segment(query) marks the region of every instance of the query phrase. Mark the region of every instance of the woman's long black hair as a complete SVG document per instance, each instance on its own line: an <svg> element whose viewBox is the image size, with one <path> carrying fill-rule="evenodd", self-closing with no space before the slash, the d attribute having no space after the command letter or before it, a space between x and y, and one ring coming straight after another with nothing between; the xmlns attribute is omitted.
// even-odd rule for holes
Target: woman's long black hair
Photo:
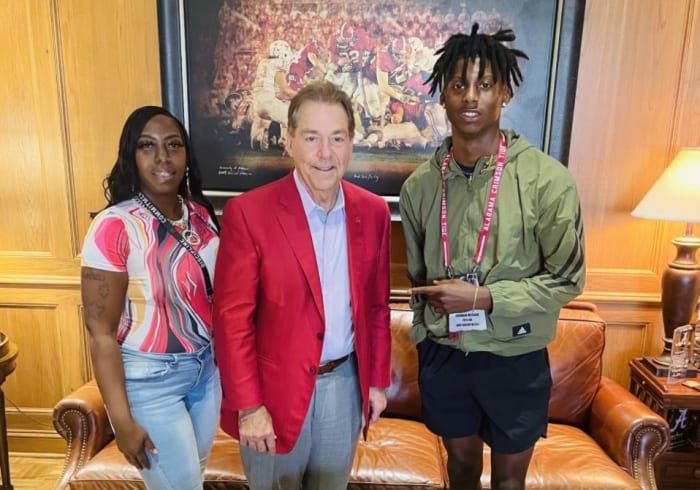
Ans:
<svg viewBox="0 0 700 490"><path fill-rule="evenodd" d="M122 130L119 143L118 157L111 171L103 182L104 194L109 206L133 198L141 189L135 157L139 139L147 123L155 116L162 115L171 118L178 127L185 145L187 171L188 179L183 179L178 190L179 194L185 198L193 200L206 208L218 230L219 226L213 205L202 193L202 186L201 173L186 130L183 124L166 109L156 106L144 106L133 111L127 119ZM187 181L189 179L189 190Z"/></svg>

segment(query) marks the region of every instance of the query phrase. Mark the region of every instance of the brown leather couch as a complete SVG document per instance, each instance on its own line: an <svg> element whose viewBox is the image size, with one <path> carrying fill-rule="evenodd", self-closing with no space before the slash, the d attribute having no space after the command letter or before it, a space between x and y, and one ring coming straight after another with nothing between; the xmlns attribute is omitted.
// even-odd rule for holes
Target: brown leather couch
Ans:
<svg viewBox="0 0 700 490"><path fill-rule="evenodd" d="M622 387L601 375L605 325L591 304L573 302L561 311L556 338L549 349L553 381L548 436L537 443L527 477L527 489L655 489L653 462L669 445L669 429L667 423ZM408 336L412 315L405 305L392 305L392 385L388 391L389 405L379 422L371 427L368 439L359 444L348 488L399 489L443 489L448 487L444 448L437 437L430 433L420 421L421 409L417 383L416 351ZM100 394L94 382L90 382L59 402L54 411L54 426L67 443L65 469L57 488L88 489L144 489L136 470L127 463L116 448ZM221 431L217 436L205 474L206 489L247 488L236 442ZM483 487L490 488L490 460L485 453Z"/></svg>

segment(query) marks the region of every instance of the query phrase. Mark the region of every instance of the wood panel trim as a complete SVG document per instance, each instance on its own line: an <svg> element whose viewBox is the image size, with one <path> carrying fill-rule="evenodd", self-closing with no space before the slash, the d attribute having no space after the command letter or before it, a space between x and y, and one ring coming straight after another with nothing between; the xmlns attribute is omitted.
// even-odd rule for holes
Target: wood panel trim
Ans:
<svg viewBox="0 0 700 490"><path fill-rule="evenodd" d="M57 433L52 434L48 433L40 434L15 434L14 431L8 430L8 446L11 453L14 456L22 454L31 454L33 457L35 454L56 455L65 454L66 448L66 442Z"/></svg>
<svg viewBox="0 0 700 490"><path fill-rule="evenodd" d="M82 238L79 234L77 214L78 212L73 153L71 149L71 137L68 110L65 66L62 46L63 44L58 0L51 0L50 19L54 42L57 90L59 95L60 113L60 122L62 133L62 139L63 159L65 163L66 181L66 193L68 198L69 222L69 234L71 241L71 252L74 257L79 255Z"/></svg>
<svg viewBox="0 0 700 490"><path fill-rule="evenodd" d="M15 286L19 287L34 286L42 288L59 288L64 289L67 287L74 289L79 288L80 284L80 277L76 276L35 275L16 275L0 274L0 285L3 287L11 287Z"/></svg>
<svg viewBox="0 0 700 490"><path fill-rule="evenodd" d="M674 111L674 122L667 161L671 162L679 150L683 147L700 145L700 131L697 130L700 119L697 112L697 107L700 100L698 96L697 85L700 80L700 64L697 59L697 53L700 49L700 45L697 41L698 31L700 27L700 6L696 5L698 1L690 1L687 7L687 20L684 31L684 39L681 68L677 90Z"/></svg>
<svg viewBox="0 0 700 490"><path fill-rule="evenodd" d="M62 277L69 276L74 278L74 280L79 280L81 261L79 257L69 258L47 258L43 257L39 258L30 258L24 257L11 259L10 257L0 255L0 278L9 278L13 277L24 278L34 278L34 281L43 281L44 278L49 279L53 277ZM10 283L15 281L9 280Z"/></svg>
<svg viewBox="0 0 700 490"><path fill-rule="evenodd" d="M17 407L10 399L6 399L10 406L6 407L6 418L8 427L12 427L12 430L17 433L22 433L24 432L33 434L43 432L56 432L53 423L53 409L45 408L25 408Z"/></svg>
<svg viewBox="0 0 700 490"><path fill-rule="evenodd" d="M603 291L590 291L583 294L576 299L587 301L598 304L610 304L630 306L637 306L642 305L657 306L661 306L661 298L660 293L645 293L639 292L623 293L619 293Z"/></svg>

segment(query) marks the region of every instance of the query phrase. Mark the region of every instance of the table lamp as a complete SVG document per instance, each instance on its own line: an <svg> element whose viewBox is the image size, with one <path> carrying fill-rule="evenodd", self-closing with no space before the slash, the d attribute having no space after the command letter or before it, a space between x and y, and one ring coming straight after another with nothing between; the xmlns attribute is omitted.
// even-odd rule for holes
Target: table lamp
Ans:
<svg viewBox="0 0 700 490"><path fill-rule="evenodd" d="M700 247L700 238L693 236L693 223L700 223L700 148L683 148L632 212L632 216L649 219L686 222L686 234L671 240L677 249L676 255L662 274L661 299L664 333L664 348L660 356L645 359L647 364L657 376L667 375L670 360L671 344L675 328L689 323L695 310L700 288L700 266L695 257L697 248Z"/></svg>

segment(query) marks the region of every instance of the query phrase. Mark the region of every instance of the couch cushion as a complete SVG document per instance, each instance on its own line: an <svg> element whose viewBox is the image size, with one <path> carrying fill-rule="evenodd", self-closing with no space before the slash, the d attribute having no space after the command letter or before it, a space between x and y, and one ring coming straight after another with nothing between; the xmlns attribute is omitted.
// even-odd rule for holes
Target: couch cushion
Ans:
<svg viewBox="0 0 700 490"><path fill-rule="evenodd" d="M556 424L549 424L547 437L541 439L536 443L532 459L528 469L526 484L528 490L546 489L589 490L617 489L621 490L640 489L639 484L628 474L611 460L591 437L579 429L571 426ZM490 489L490 449L485 446L484 457L484 472L482 476L482 485L484 489Z"/></svg>
<svg viewBox="0 0 700 490"><path fill-rule="evenodd" d="M439 439L418 422L404 420L382 418L369 429L368 440L359 442L348 488L356 489L368 486L395 489L445 489L445 481ZM136 469L127 463L113 441L77 472L69 488L91 490L114 489L144 490L145 486ZM238 443L219 429L205 472L205 489L247 489Z"/></svg>
<svg viewBox="0 0 700 490"><path fill-rule="evenodd" d="M446 487L440 440L420 422L382 417L370 427L367 441L360 440L355 457L348 488L354 490L361 488L388 489L442 489Z"/></svg>
<svg viewBox="0 0 700 490"><path fill-rule="evenodd" d="M115 442L113 440L80 470L76 474L70 484L70 489L83 489L98 490L105 489L144 490L145 486L136 469L128 464L118 449ZM246 482L237 442L219 429L205 472L205 489L247 489Z"/></svg>
<svg viewBox="0 0 700 490"><path fill-rule="evenodd" d="M591 404L599 386L602 374L602 357L605 340L605 323L597 313L594 305L581 302L574 302L561 310L555 339L548 347L553 384L549 407L549 421L569 424L584 428L587 422Z"/></svg>
<svg viewBox="0 0 700 490"><path fill-rule="evenodd" d="M392 334L391 357L391 386L386 390L387 398L387 407L383 415L389 417L396 417L414 420L421 420L421 402L418 384L418 365L417 352L409 333L412 327L413 314L407 304L391 304L391 326Z"/></svg>

